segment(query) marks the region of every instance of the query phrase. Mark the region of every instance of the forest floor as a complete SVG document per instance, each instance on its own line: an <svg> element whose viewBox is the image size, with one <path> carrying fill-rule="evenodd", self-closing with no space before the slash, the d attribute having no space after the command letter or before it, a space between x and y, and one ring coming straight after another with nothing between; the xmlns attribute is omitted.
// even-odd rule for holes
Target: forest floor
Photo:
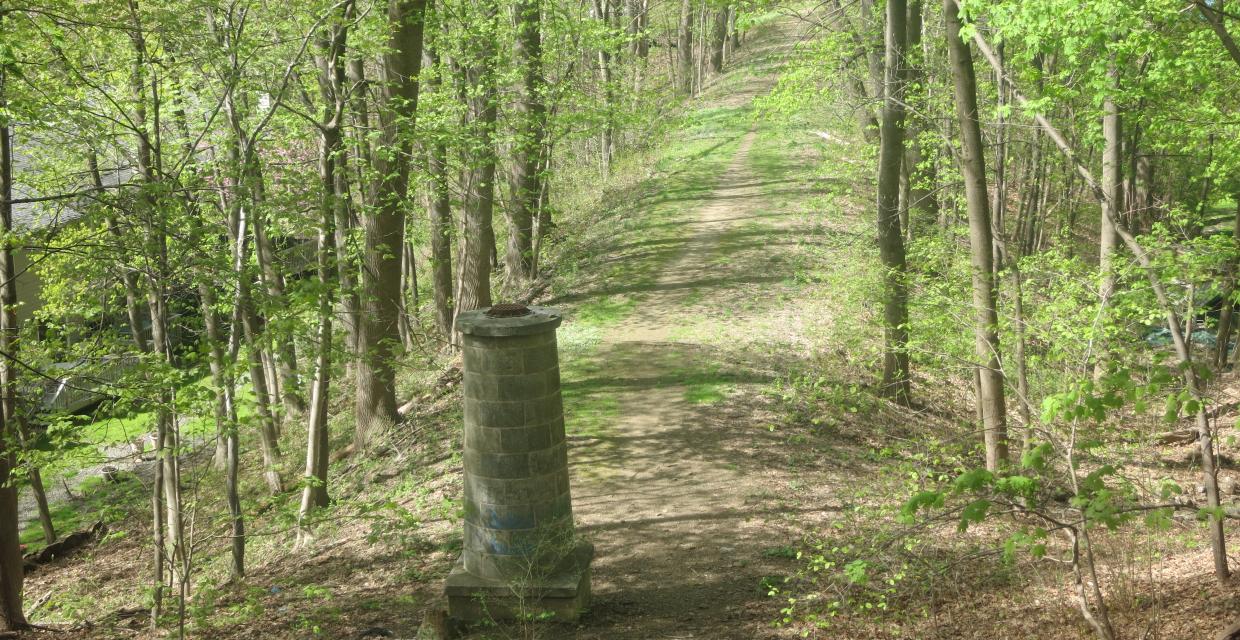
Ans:
<svg viewBox="0 0 1240 640"><path fill-rule="evenodd" d="M797 39L797 22L783 18L756 25L740 56L694 100L665 144L638 154L616 172L635 176L607 191L596 214L563 222L562 233L579 244L563 255L544 303L565 310L559 341L577 531L595 544L592 605L579 622L488 626L470 632L474 639L686 640L772 640L790 638L1078 638L1090 635L1072 601L1070 572L1057 564L1001 558L1006 525L986 523L959 534L954 518L912 526L894 517L926 474L954 472L960 450L972 455L970 392L964 377L919 370L914 381L920 409L902 409L875 397L877 255L871 220L873 157L850 129L853 117L823 104L792 117L769 117L764 101ZM421 398L416 417L382 455L341 461L332 467L334 505L316 525L312 543L295 549L289 537L297 496L262 497L255 473L246 477L250 539L247 579L229 582L217 481L206 469L187 470L193 508L200 512L197 587L184 615L189 637L228 639L414 637L426 611L443 607L442 582L460 549L460 399L451 374L424 363L405 390ZM1167 533L1096 535L1122 637L1206 638L1239 613L1236 590L1212 586L1201 528L1186 524ZM139 485L132 483L120 498L132 502L130 515L113 519L110 539L87 554L42 568L28 579L27 600L39 603L35 621L68 629L47 638L148 638L143 612L150 531ZM348 440L347 425L332 422L338 440Z"/></svg>

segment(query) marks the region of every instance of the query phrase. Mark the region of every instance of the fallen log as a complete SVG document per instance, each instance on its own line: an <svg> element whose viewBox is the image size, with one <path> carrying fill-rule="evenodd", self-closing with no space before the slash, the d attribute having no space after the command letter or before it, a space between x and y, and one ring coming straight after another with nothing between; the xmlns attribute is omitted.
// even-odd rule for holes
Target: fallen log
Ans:
<svg viewBox="0 0 1240 640"><path fill-rule="evenodd" d="M1196 441L1198 435L1196 429L1184 429L1159 435L1154 439L1156 443L1162 445L1174 445L1187 444Z"/></svg>
<svg viewBox="0 0 1240 640"><path fill-rule="evenodd" d="M67 557L84 546L97 542L106 534L107 528L103 521L98 521L90 529L75 532L56 542L51 544L36 552L26 554L23 558L26 573L30 573L42 565L57 559Z"/></svg>

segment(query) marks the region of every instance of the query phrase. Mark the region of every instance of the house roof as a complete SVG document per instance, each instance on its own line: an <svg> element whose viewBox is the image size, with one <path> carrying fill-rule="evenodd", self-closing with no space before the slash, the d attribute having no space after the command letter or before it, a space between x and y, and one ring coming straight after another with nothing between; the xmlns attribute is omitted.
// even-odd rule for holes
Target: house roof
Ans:
<svg viewBox="0 0 1240 640"><path fill-rule="evenodd" d="M18 201L13 204L12 217L14 229L33 230L57 227L81 218L83 214L81 206L85 196L74 197L73 193L90 191L94 186L93 177L85 170L68 174L63 187L59 192L43 193L23 180L23 174L27 175L38 169L39 159L37 153L55 146L40 147L37 140L22 140L14 130L12 149L14 179L13 199ZM112 168L100 168L100 177L106 189L128 184L134 175L133 167L117 166ZM81 165L85 167L87 158L81 157ZM46 200L30 202L42 198Z"/></svg>

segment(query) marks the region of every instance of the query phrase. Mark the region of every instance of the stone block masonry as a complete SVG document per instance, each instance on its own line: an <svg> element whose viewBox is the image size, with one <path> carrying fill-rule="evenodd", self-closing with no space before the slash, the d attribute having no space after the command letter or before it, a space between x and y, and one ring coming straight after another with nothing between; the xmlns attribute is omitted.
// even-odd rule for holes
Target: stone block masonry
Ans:
<svg viewBox="0 0 1240 640"><path fill-rule="evenodd" d="M464 368L464 549L446 584L450 617L468 621L499 620L551 613L555 619L574 620L589 601L589 565L594 549L575 537L567 465L567 452L555 331L562 319L558 311L547 307L508 308L509 315L498 317L487 310L464 312L456 322L462 335Z"/></svg>

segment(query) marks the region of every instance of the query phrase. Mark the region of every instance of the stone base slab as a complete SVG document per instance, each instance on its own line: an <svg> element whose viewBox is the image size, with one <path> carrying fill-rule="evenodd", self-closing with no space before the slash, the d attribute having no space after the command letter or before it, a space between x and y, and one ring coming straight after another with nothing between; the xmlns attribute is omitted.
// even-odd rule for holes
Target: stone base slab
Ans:
<svg viewBox="0 0 1240 640"><path fill-rule="evenodd" d="M466 571L462 559L458 558L445 583L449 618L467 622L509 621L521 618L554 621L576 621L590 602L590 574L589 565L593 555L593 546L583 542L573 554L577 560L574 567L546 577L519 578L509 582L478 577Z"/></svg>

